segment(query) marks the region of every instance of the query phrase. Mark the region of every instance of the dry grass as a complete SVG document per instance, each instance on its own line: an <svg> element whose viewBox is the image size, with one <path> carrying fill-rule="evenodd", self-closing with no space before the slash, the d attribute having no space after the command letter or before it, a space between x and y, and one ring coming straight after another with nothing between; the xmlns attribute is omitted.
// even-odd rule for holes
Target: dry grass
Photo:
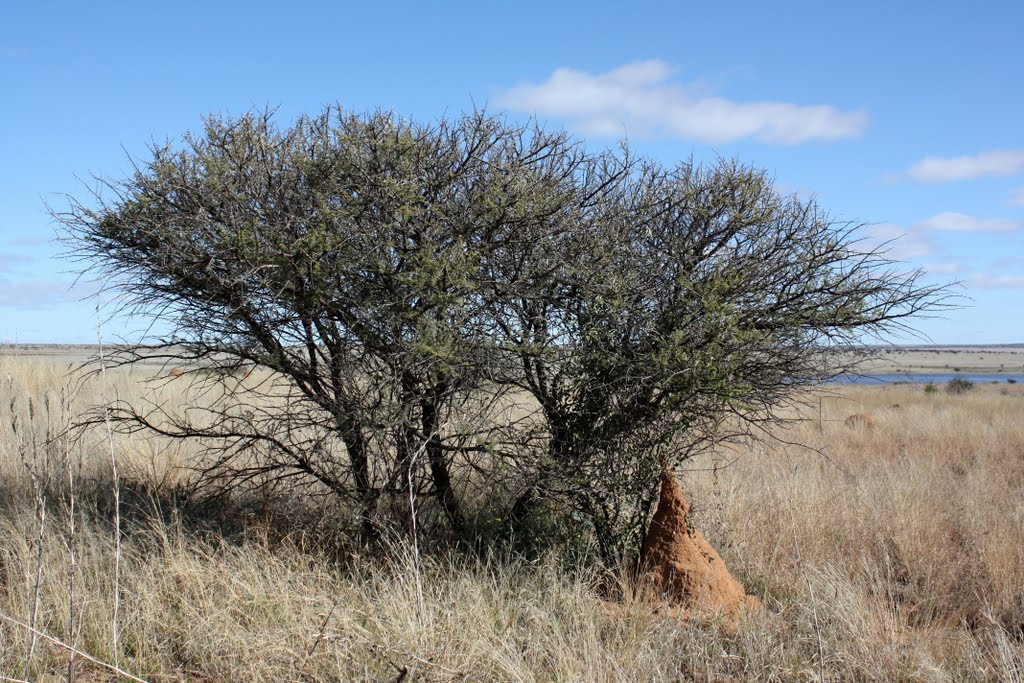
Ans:
<svg viewBox="0 0 1024 683"><path fill-rule="evenodd" d="M657 680L1022 681L1024 674L1024 396L1016 387L986 386L964 395L926 394L918 386L847 388L808 412L809 421L784 436L811 447L726 447L692 462L682 477L699 525L748 589L760 596L766 607L730 636L709 625L681 623L638 600L611 610L596 598L592 573L565 571L555 560L533 564L510 558L428 557L421 569L401 551L384 558L338 553L338 545L322 542L332 514L294 500L304 526L273 536L267 519L232 508L218 512L235 520L230 528L189 516L187 505L172 505L186 476L174 467L193 455L187 448L137 437L112 443L122 482L124 509L119 611L114 621L114 547L109 450L100 432L78 444L36 445L99 395L142 396L147 390L133 377L112 374L106 386L91 385L73 400L61 397L64 368L58 362L0 361L0 613L146 680L609 681ZM0 678L66 681L70 674L84 681L115 680L111 672L4 620L0 625ZM875 424L845 425L848 415L871 413ZM184 382L163 389L185 404ZM714 469L738 454L735 465Z"/></svg>

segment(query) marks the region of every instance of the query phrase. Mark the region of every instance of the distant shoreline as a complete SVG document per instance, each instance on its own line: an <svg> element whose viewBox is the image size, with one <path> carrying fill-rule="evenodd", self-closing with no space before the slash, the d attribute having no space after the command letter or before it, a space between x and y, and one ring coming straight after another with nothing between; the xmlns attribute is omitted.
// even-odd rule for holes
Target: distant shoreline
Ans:
<svg viewBox="0 0 1024 683"><path fill-rule="evenodd" d="M874 347L869 349L876 354L860 365L857 370L863 374L883 375L894 374L1019 374L1024 372L1024 344L1002 344L998 345L961 345L939 346Z"/></svg>
<svg viewBox="0 0 1024 683"><path fill-rule="evenodd" d="M858 372L866 375L915 374L1024 374L1024 342L986 345L961 344L957 345L867 346L866 350L873 352L873 356L859 365ZM95 344L40 344L20 343L16 344L0 344L0 357L41 358L55 359L66 358L72 361L89 359L100 347ZM125 346L121 344L109 344L102 347L111 350Z"/></svg>

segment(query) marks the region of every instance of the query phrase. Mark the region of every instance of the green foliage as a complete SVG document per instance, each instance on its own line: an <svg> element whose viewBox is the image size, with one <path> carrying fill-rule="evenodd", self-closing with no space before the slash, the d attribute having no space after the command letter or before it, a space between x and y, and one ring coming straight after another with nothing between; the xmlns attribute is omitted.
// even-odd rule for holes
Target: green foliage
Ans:
<svg viewBox="0 0 1024 683"><path fill-rule="evenodd" d="M930 382L924 385L924 393L929 394L934 394L938 392L937 386L934 383Z"/></svg>

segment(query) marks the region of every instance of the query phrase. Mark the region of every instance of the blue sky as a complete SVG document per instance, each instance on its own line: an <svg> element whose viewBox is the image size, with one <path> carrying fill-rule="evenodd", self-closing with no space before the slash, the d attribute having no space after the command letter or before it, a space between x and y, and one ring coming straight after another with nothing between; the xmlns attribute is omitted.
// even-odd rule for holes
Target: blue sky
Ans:
<svg viewBox="0 0 1024 683"><path fill-rule="evenodd" d="M0 341L90 343L97 339L96 301L83 298L94 286L71 287L73 264L60 260L45 202L60 208L63 194L85 195L95 175L116 180L130 169L129 155L145 156L147 142L173 140L199 127L202 115L277 107L281 123L334 103L356 111L386 108L423 121L479 107L521 118L534 113L550 127L567 127L595 147L613 145L625 135L637 150L662 160L734 158L767 169L784 191L813 196L838 219L864 222L869 239L901 237L893 251L936 281L961 280L967 307L915 325L935 343L1024 343L1024 134L1024 51L1020 46L1024 2L994 2L728 3L653 2L383 3L242 2L110 3L7 3L0 31ZM145 322L105 321L100 330L107 341Z"/></svg>

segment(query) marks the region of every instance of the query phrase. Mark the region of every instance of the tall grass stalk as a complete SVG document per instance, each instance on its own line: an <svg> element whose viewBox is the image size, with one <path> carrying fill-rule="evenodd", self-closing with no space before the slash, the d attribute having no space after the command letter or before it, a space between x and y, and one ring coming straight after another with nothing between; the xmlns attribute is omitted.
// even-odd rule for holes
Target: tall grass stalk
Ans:
<svg viewBox="0 0 1024 683"><path fill-rule="evenodd" d="M139 683L148 683L143 679L139 678L130 673L81 651L66 643L30 625L22 623L0 611L0 619L30 632L35 636L51 643L61 648L69 651L91 662L104 669L111 671L120 676Z"/></svg>
<svg viewBox="0 0 1024 683"><path fill-rule="evenodd" d="M120 480L117 452L114 446L113 429L111 423L109 404L111 387L107 377L107 370L99 318L99 308L97 308L97 338L99 363L104 401L104 421L111 473L111 489L113 500L114 532L113 581L113 602L111 614L111 651L114 657L114 666L119 665L119 632L120 628L122 537L121 531Z"/></svg>

